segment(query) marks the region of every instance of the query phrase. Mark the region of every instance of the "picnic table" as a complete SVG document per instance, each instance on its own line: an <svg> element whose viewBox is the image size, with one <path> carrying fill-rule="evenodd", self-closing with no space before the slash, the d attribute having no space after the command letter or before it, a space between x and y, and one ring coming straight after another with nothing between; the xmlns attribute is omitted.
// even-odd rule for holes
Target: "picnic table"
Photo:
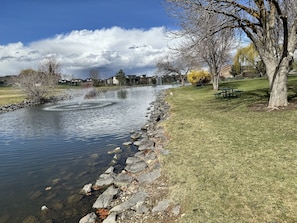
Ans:
<svg viewBox="0 0 297 223"><path fill-rule="evenodd" d="M219 92L217 92L214 94L216 98L236 98L241 96L241 92L243 91L237 89L231 88L218 88Z"/></svg>

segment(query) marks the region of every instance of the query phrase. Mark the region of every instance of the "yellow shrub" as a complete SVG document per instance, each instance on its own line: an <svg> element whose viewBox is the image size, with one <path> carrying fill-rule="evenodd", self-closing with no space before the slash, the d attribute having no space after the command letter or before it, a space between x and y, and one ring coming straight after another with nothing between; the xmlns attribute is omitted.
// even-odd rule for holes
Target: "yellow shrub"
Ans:
<svg viewBox="0 0 297 223"><path fill-rule="evenodd" d="M193 70L189 72L187 76L189 82L194 86L200 85L204 85L210 82L211 81L211 77L210 73L204 70L198 70L200 71L194 70Z"/></svg>

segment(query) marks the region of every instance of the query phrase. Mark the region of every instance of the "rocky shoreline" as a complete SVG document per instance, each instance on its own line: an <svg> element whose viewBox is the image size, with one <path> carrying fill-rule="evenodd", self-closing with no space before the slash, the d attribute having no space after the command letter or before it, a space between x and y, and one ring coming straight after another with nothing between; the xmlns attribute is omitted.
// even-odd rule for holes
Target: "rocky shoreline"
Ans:
<svg viewBox="0 0 297 223"><path fill-rule="evenodd" d="M100 222L107 223L149 222L174 222L180 215L180 208L179 204L174 204L167 199L168 191L168 187L166 178L162 173L162 164L160 160L163 156L170 153L163 148L167 144L168 140L163 128L157 124L169 117L169 105L165 102L166 91L162 91L148 109L150 112L150 117L147 123L138 131L131 134L131 141L123 144L128 147L132 144L138 147L138 152L132 157L127 158L125 167L120 173L116 174L112 165L102 174L98 178L93 184L88 184L83 187L81 191L85 196L91 196L94 191L101 190L105 191L100 194L95 202L92 206L93 211L84 215L78 223L96 223ZM116 149L113 153L117 153Z"/></svg>
<svg viewBox="0 0 297 223"><path fill-rule="evenodd" d="M31 101L27 100L24 101L19 103L8 104L3 106L0 106L0 114L9 112L14 111L18 109L24 108L36 105L38 104Z"/></svg>
<svg viewBox="0 0 297 223"><path fill-rule="evenodd" d="M64 96L60 96L62 97L51 97L45 100L38 103L34 102L30 100L25 100L19 103L15 103L9 104L2 106L0 106L0 114L1 114L14 111L20 109L25 108L42 104L49 103L61 100L63 100Z"/></svg>

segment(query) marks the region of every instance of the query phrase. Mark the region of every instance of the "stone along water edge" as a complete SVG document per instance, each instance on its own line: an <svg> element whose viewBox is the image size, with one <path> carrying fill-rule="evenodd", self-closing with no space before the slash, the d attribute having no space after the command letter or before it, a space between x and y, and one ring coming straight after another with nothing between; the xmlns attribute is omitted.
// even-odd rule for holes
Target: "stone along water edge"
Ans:
<svg viewBox="0 0 297 223"><path fill-rule="evenodd" d="M160 156L170 154L164 148L168 140L163 128L158 124L169 117L169 106L165 100L167 91L163 90L159 94L155 100L148 109L151 113L148 122L139 131L131 133L131 141L124 143L123 146L131 146L132 144L138 148L138 152L133 156L126 159L125 167L118 173L114 172L115 168L111 166L102 174L98 178L93 184L91 183L84 186L81 192L86 196L91 196L96 190L102 190L102 192L93 204L91 212L86 214L80 219L79 223L97 223L95 222L112 223L145 222L145 219L157 222L167 222L176 219L180 216L180 208L179 204L174 204L167 198L168 188L166 180L162 174L162 165L160 161ZM116 160L116 153L114 158Z"/></svg>

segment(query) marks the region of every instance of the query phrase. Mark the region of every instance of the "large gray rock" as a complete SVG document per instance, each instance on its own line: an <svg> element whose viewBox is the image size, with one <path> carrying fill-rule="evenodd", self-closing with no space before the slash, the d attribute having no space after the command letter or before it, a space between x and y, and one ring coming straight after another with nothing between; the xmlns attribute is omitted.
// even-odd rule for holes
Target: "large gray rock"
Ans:
<svg viewBox="0 0 297 223"><path fill-rule="evenodd" d="M133 163L126 166L125 168L128 172L135 173L142 171L147 167L147 165L145 161L141 161L139 162Z"/></svg>
<svg viewBox="0 0 297 223"><path fill-rule="evenodd" d="M127 185L132 182L133 179L134 178L129 175L125 173L121 173L117 175L114 181L114 184L117 186L123 186Z"/></svg>
<svg viewBox="0 0 297 223"><path fill-rule="evenodd" d="M83 194L87 194L91 192L92 188L92 184L91 183L89 184L83 185L85 186L81 189L80 193Z"/></svg>
<svg viewBox="0 0 297 223"><path fill-rule="evenodd" d="M149 210L144 203L138 202L140 203L138 203L133 207L130 208L135 211L137 214L141 214L148 213L149 211Z"/></svg>
<svg viewBox="0 0 297 223"><path fill-rule="evenodd" d="M133 140L137 140L143 135L139 132L135 132L135 133L131 135L131 139Z"/></svg>
<svg viewBox="0 0 297 223"><path fill-rule="evenodd" d="M137 141L133 142L134 145L138 147L139 145L140 147L141 143L140 141Z"/></svg>
<svg viewBox="0 0 297 223"><path fill-rule="evenodd" d="M104 223L116 223L116 213L114 212L110 214L103 222Z"/></svg>
<svg viewBox="0 0 297 223"><path fill-rule="evenodd" d="M111 209L110 212L113 212L120 213L133 207L138 204L138 205L143 203L148 196L146 192L142 191L138 191L140 192L135 193L131 198L123 203L116 206Z"/></svg>
<svg viewBox="0 0 297 223"><path fill-rule="evenodd" d="M114 168L112 167L111 167L107 169L104 173L100 175L95 184L95 186L103 187L104 186L108 186L112 184L113 184L116 174L113 172Z"/></svg>
<svg viewBox="0 0 297 223"><path fill-rule="evenodd" d="M126 161L126 164L130 165L128 164L133 164L141 161L141 159L137 157L128 157Z"/></svg>
<svg viewBox="0 0 297 223"><path fill-rule="evenodd" d="M172 211L172 212L174 216L178 216L180 213L180 205L178 205L174 207Z"/></svg>
<svg viewBox="0 0 297 223"><path fill-rule="evenodd" d="M80 219L79 223L96 223L96 222L98 219L97 215L93 212L88 214L87 215Z"/></svg>
<svg viewBox="0 0 297 223"><path fill-rule="evenodd" d="M136 153L135 156L137 158L140 160L142 160L148 163L151 161L156 159L157 157L156 153L153 151L149 151L148 153L143 151L140 151Z"/></svg>
<svg viewBox="0 0 297 223"><path fill-rule="evenodd" d="M160 169L159 169L148 173L140 175L138 178L138 182L141 183L151 183L157 179L161 176L161 172Z"/></svg>
<svg viewBox="0 0 297 223"><path fill-rule="evenodd" d="M139 151L145 150L149 149L152 150L154 149L154 143L153 141L148 139L148 140L146 139L144 139L140 141L140 144L138 148Z"/></svg>
<svg viewBox="0 0 297 223"><path fill-rule="evenodd" d="M113 172L114 170L114 168L115 167L111 166L103 173L107 174L111 174L115 172Z"/></svg>
<svg viewBox="0 0 297 223"><path fill-rule="evenodd" d="M169 200L165 200L158 202L158 203L152 210L152 212L160 212L164 211L168 208L170 204Z"/></svg>
<svg viewBox="0 0 297 223"><path fill-rule="evenodd" d="M109 206L110 206L111 201L112 201L114 196L119 192L119 189L115 188L112 186L111 186L105 190L97 199L93 205L93 208L99 209L100 208L105 208Z"/></svg>

